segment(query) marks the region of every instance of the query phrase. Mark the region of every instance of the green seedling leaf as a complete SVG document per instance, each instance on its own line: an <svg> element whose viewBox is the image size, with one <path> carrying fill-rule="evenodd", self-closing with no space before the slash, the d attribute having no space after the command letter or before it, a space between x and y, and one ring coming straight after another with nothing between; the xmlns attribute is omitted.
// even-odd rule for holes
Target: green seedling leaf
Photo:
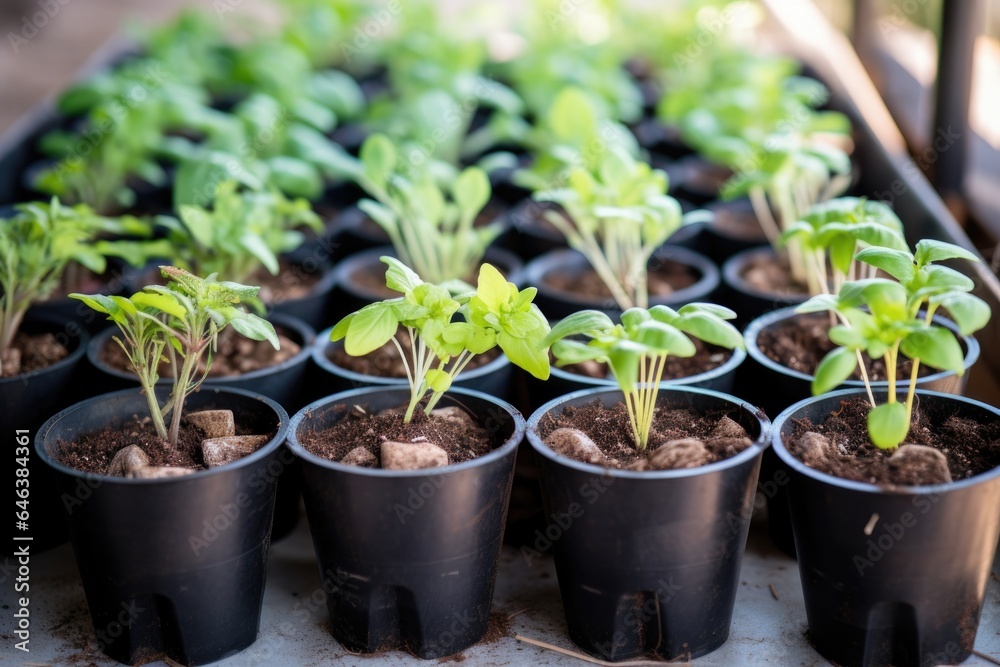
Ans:
<svg viewBox="0 0 1000 667"><path fill-rule="evenodd" d="M270 343L275 350L279 349L280 345L276 332L272 324L268 321L251 313L243 313L242 316L235 317L229 322L237 332L250 339L260 341L266 341Z"/></svg>
<svg viewBox="0 0 1000 667"><path fill-rule="evenodd" d="M955 372L958 376L962 376L964 372L964 357L961 346L952 332L944 327L932 326L926 326L910 333L901 341L900 349L903 354L912 359L919 358L921 362L933 368Z"/></svg>
<svg viewBox="0 0 1000 667"><path fill-rule="evenodd" d="M959 292L952 292L931 299L931 303L945 308L963 336L968 336L985 327L991 316L991 309L987 303L975 295Z"/></svg>
<svg viewBox="0 0 1000 667"><path fill-rule="evenodd" d="M563 319L554 326L542 342L543 347L551 346L557 341L577 335L594 332L608 331L614 327L610 318L603 312L592 310L585 310L573 314Z"/></svg>
<svg viewBox="0 0 1000 667"><path fill-rule="evenodd" d="M403 293L410 292L423 283L419 276L407 266L394 257L388 256L381 256L379 260L388 266L386 273L386 286L395 291Z"/></svg>
<svg viewBox="0 0 1000 667"><path fill-rule="evenodd" d="M880 269L900 281L905 282L912 280L916 269L914 265L912 255L905 251L882 247L870 247L862 250L855 255L855 259Z"/></svg>
<svg viewBox="0 0 1000 667"><path fill-rule="evenodd" d="M899 446L904 440L909 430L909 417L904 404L896 402L883 404L872 409L868 416L868 426L869 436L874 444L881 449L893 449Z"/></svg>
<svg viewBox="0 0 1000 667"><path fill-rule="evenodd" d="M391 306L384 302L369 304L357 312L349 324L345 340L345 351L352 356L363 356L377 349L389 341L395 334L399 323Z"/></svg>
<svg viewBox="0 0 1000 667"><path fill-rule="evenodd" d="M949 259L964 259L975 262L980 262L979 257L972 252L954 244L925 238L917 243L914 258L918 266L922 267L930 263L942 261Z"/></svg>
<svg viewBox="0 0 1000 667"><path fill-rule="evenodd" d="M851 349L844 347L839 347L828 353L821 361L816 370L810 387L814 396L828 392L834 389L850 378L857 367L857 360L855 352Z"/></svg>

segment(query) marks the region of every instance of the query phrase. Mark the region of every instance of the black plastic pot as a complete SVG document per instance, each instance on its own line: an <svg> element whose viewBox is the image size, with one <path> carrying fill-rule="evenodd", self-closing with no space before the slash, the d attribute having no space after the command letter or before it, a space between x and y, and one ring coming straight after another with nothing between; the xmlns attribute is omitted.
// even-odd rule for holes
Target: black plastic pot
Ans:
<svg viewBox="0 0 1000 667"><path fill-rule="evenodd" d="M446 394L441 404L463 406L494 432L497 449L484 457L447 467L414 471L396 471L345 466L311 454L297 438L306 430L322 429L338 421L354 403L376 410L401 405L408 397L408 391L373 387L336 394L308 406L292 418L289 445L302 462L305 504L327 600L334 637L349 650L367 652L403 648L426 660L454 654L480 640L486 631L509 496L516 448L523 436L524 420L514 408L485 394L459 389Z"/></svg>
<svg viewBox="0 0 1000 667"><path fill-rule="evenodd" d="M951 484L886 489L870 484L854 482L818 472L791 455L781 441L799 418L821 423L846 398L864 394L856 390L842 390L796 403L776 418L773 431L773 449L790 471L788 490L811 643L826 658L840 665L874 667L926 667L963 662L971 654L1000 533L1000 468ZM955 415L983 423L1000 419L999 409L967 398L919 390L919 407L937 424Z"/></svg>
<svg viewBox="0 0 1000 667"><path fill-rule="evenodd" d="M20 328L23 332L35 334L50 332L70 351L68 356L48 367L13 377L0 379L0 432L7 434L9 444L6 453L12 460L15 437L20 429L33 439L39 426L51 416L72 403L78 394L84 393L80 384L73 381L76 371L85 354L90 338L89 334L72 320L68 322L41 317L29 312ZM32 456L28 465L30 484L30 530L27 534L32 538L32 551L37 552L62 544L68 537L63 511L57 495L53 491L55 480L49 469ZM3 547L3 553L9 553L16 548L14 542L8 538ZM12 523L7 530L13 531Z"/></svg>
<svg viewBox="0 0 1000 667"><path fill-rule="evenodd" d="M794 403L810 397L813 376L782 366L763 353L757 343L761 331L795 315L793 306L777 310L754 319L744 331L748 360L737 371L737 395L758 405L769 415L775 415ZM789 473L773 452L765 452L761 473L761 482L768 509L768 530L772 540L781 550L790 555L795 556L785 488ZM939 371L917 379L918 388L958 395L962 394L968 382L968 372L960 377L949 371ZM964 366L967 372L979 357L980 347L975 338L967 336L959 338L965 350ZM841 384L842 388L863 389L864 383L860 380L849 380ZM936 323L957 332L951 322L943 318L935 317ZM888 386L885 381L872 382L874 389Z"/></svg>
<svg viewBox="0 0 1000 667"><path fill-rule="evenodd" d="M632 130L641 147L645 148L652 154L662 156L671 160L676 160L694 154L694 149L683 141L680 131L675 127L665 124L657 118L645 118L634 126Z"/></svg>
<svg viewBox="0 0 1000 667"><path fill-rule="evenodd" d="M720 291L719 303L727 306L737 312L737 323L744 324L761 315L777 309L802 303L808 299L808 294L804 293L762 291L749 284L742 276L745 266L752 260L759 257L776 258L774 250L769 246L757 246L738 252L723 263L721 267L723 287Z"/></svg>
<svg viewBox="0 0 1000 667"><path fill-rule="evenodd" d="M336 272L332 263L320 257L294 258L292 269L283 275L288 275L290 280L318 277L317 282L304 297L282 300L269 306L269 312L275 314L288 315L303 321L315 330L327 326L333 309L331 301L336 281Z"/></svg>
<svg viewBox="0 0 1000 667"><path fill-rule="evenodd" d="M670 174L670 184L671 194L690 201L696 205L703 205L718 198L721 187L734 173L727 167L713 163L698 155L689 155L679 159L675 162L660 166Z"/></svg>
<svg viewBox="0 0 1000 667"><path fill-rule="evenodd" d="M395 256L395 252L391 246L381 246L356 253L339 263L335 271L336 288L333 301L335 316L325 326L334 323L342 317L371 303L400 296L397 292L392 291L385 287L384 280L386 265L378 260L382 255ZM524 280L522 263L516 255L502 248L491 246L487 250L483 261L492 264L505 275L508 281L521 285ZM358 281L357 276L365 273L373 280L370 285Z"/></svg>
<svg viewBox="0 0 1000 667"><path fill-rule="evenodd" d="M306 404L301 395L308 367L309 353L317 338L314 330L304 322L292 316L274 313L267 319L290 336L302 348L297 354L282 363L243 374L221 377L211 377L205 380L204 386L240 389L260 394L277 402L288 411L294 411ZM116 326L93 336L86 353L89 364L93 372L90 381L96 384L102 393L138 386L138 381L133 373L110 366L101 359L101 352L109 345L116 345L111 339L115 336L122 337ZM172 381L169 377L162 377L159 384L167 387Z"/></svg>
<svg viewBox="0 0 1000 667"><path fill-rule="evenodd" d="M598 389L576 392L546 404L529 418L527 438L537 455L548 526L527 549L553 552L571 641L585 651L606 660L619 661L650 654L666 660L699 657L719 648L728 637L752 507L761 453L770 442L769 421L757 408L725 394L701 388L662 388L659 404L723 411L746 428L756 443L733 458L697 468L649 472L621 471L578 462L553 453L536 434L539 421L545 414L600 400L606 407L622 400L622 392Z"/></svg>
<svg viewBox="0 0 1000 667"><path fill-rule="evenodd" d="M76 404L45 422L34 444L38 456L55 471L69 522L70 535L98 641L103 652L122 663L141 664L162 653L183 664L206 664L237 653L256 641L265 581L277 476L280 472L279 449L289 428L287 414L276 402L248 392L228 389L204 389L188 397L187 410L224 408L233 410L238 424L256 432L276 434L261 450L232 464L186 476L159 480L127 479L82 473L55 461L60 442L146 412L146 400L135 389L107 394Z"/></svg>
<svg viewBox="0 0 1000 667"><path fill-rule="evenodd" d="M730 201L717 200L707 204L705 208L713 214L713 221L705 225L698 249L721 266L731 257L739 253L767 243L767 238L760 227L749 199L741 198ZM739 220L734 223L721 222L723 217L729 217Z"/></svg>
<svg viewBox="0 0 1000 667"><path fill-rule="evenodd" d="M598 299L575 293L554 289L545 278L554 272L567 272L574 276L592 270L589 262L583 254L569 248L546 253L529 262L525 267L523 280L525 284L535 286L538 290L535 302L546 316L552 319L560 319L584 309L601 310L614 319L623 311L612 298ZM685 265L693 269L700 276L694 284L662 297L650 295L649 306L661 304L674 307L696 301L710 301L719 284L719 272L715 264L702 255L686 248L669 244L660 247L649 261L649 267L652 272L659 263L671 261Z"/></svg>
<svg viewBox="0 0 1000 667"><path fill-rule="evenodd" d="M550 378L545 382L532 379L528 386L532 411L545 403L561 396L586 389L611 389L619 387L613 377L597 378L575 373L553 365L550 369ZM737 370L746 358L746 351L737 348L723 364L711 370L685 377L662 381L661 386L668 387L696 387L732 394Z"/></svg>
<svg viewBox="0 0 1000 667"><path fill-rule="evenodd" d="M202 386L244 390L264 396L278 403L287 411L296 411L309 400L312 387L307 381L309 374L309 358L316 336L313 328L293 316L274 313L267 319L283 329L301 346L300 352L280 364L235 376L209 378ZM279 539L289 534L298 522L301 480L297 462L282 448L284 468L280 478L274 522L273 539ZM109 366L101 360L100 354L106 345L113 344L111 337L119 334L118 328L106 330L93 338L87 350L87 358L92 372L87 378L100 387L100 391L107 392L139 386L134 374ZM160 378L160 386L170 385L170 378Z"/></svg>
<svg viewBox="0 0 1000 667"><path fill-rule="evenodd" d="M359 373L342 367L333 362L331 353L343 345L342 340L335 343L330 340L331 327L320 333L311 347L310 354L314 369L308 389L315 394L316 398L361 387L374 386L387 388L392 387L408 386L405 378L383 377ZM505 401L509 399L512 366L505 355L501 355L481 366L465 370L455 379L454 386L460 387L484 393Z"/></svg>

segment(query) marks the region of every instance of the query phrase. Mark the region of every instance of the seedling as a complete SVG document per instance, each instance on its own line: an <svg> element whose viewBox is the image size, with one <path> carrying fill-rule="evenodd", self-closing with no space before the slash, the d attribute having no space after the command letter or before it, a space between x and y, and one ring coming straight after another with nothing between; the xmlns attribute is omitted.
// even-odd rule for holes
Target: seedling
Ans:
<svg viewBox="0 0 1000 667"><path fill-rule="evenodd" d="M678 202L667 194L667 175L634 158L620 147L611 146L592 169L577 166L568 173L568 187L541 191L534 193L535 200L556 202L562 206L562 211L545 211L545 217L564 234L570 246L583 253L623 310L634 306L648 307L647 265L650 257L682 224L682 214Z"/></svg>
<svg viewBox="0 0 1000 667"><path fill-rule="evenodd" d="M835 388L851 376L857 367L860 352L884 360L888 385L887 402L877 405L866 373L863 378L872 408L868 417L868 430L872 443L883 449L894 449L902 443L909 431L920 363L935 369L951 371L960 376L965 372L961 345L951 330L932 321L935 313L943 307L961 335L968 335L984 327L991 315L990 307L972 293L974 282L956 270L933 263L950 259L979 260L973 253L954 245L925 239L916 245L916 252L880 247L865 248L856 255L857 260L887 273L896 280L877 278L845 282L837 295L817 295L799 307L798 312L834 311L842 323L829 329L830 340L839 346L826 355L817 368L812 385L813 394L820 394ZM897 401L897 366L901 355L911 360L912 366L904 404Z"/></svg>
<svg viewBox="0 0 1000 667"><path fill-rule="evenodd" d="M856 253L865 247L885 247L900 251L909 250L903 234L903 224L888 206L881 202L852 197L844 197L814 205L802 219L791 225L779 238L779 246L795 239L799 243L807 270L809 290L811 294L838 293L845 280L875 277L876 269L869 265L858 265L854 258Z"/></svg>
<svg viewBox="0 0 1000 667"><path fill-rule="evenodd" d="M640 155L636 137L622 124L603 116L600 105L590 93L582 89L569 86L559 90L546 112L538 121L534 128L526 128L516 140L529 148L533 159L530 168L516 171L514 179L518 185L535 190L545 190L562 187L566 184L568 175L576 167L594 172L612 146L634 157Z"/></svg>
<svg viewBox="0 0 1000 667"><path fill-rule="evenodd" d="M180 206L180 220L162 216L158 222L168 230L168 238L175 257L194 273L232 276L235 282L245 282L263 267L274 276L279 272L278 255L293 250L302 244L304 236L300 228L304 227L318 232L322 230L322 223L307 201L301 199L289 200L278 192L256 191L238 191L236 181L223 181L216 189L212 209L191 205Z"/></svg>
<svg viewBox="0 0 1000 667"><path fill-rule="evenodd" d="M170 281L166 286L150 285L131 297L73 294L69 296L82 301L96 311L107 315L119 328L124 339L113 337L125 353L146 397L152 421L159 436L173 447L177 446L184 401L189 394L198 389L208 375L218 336L230 325L239 333L253 340L267 340L276 350L280 346L273 326L265 320L240 308L241 304L256 298L259 288L217 280L215 273L203 279L176 267L160 266L162 273ZM159 379L158 368L164 358L169 359L173 382L169 398L163 406L159 405L154 388ZM169 430L165 423L170 416Z"/></svg>
<svg viewBox="0 0 1000 667"><path fill-rule="evenodd" d="M11 346L26 312L33 303L47 299L63 283L68 267L79 265L97 274L105 272L108 256L121 256L142 261L144 257L133 258L134 244L99 239L102 234L148 234L149 228L137 220L128 217L117 219L98 216L85 206L66 207L54 196L49 203L29 203L15 206L16 215L0 222L0 307L2 314L0 321L0 376L9 357Z"/></svg>
<svg viewBox="0 0 1000 667"><path fill-rule="evenodd" d="M422 279L434 283L465 279L474 274L488 247L502 231L499 221L476 227L475 222L492 195L489 180L483 169L471 166L460 172L436 173L432 164L427 163L411 169L407 175L401 172L400 160L393 142L387 136L375 134L368 138L361 148L360 157L362 171L359 182L375 200L362 200L358 206L385 230L403 264L412 267ZM439 185L438 176L447 182Z"/></svg>
<svg viewBox="0 0 1000 667"><path fill-rule="evenodd" d="M631 308L622 313L619 324L615 325L607 315L598 311L581 311L560 321L542 341L542 347L550 346L559 366L593 360L608 364L624 396L637 450L644 451L648 444L659 390L667 358L671 356L690 357L697 353L692 338L729 349L744 348L743 335L728 321L736 316L732 310L712 304L690 303L676 310L660 305L649 309ZM572 338L581 335L591 340L585 342Z"/></svg>
<svg viewBox="0 0 1000 667"><path fill-rule="evenodd" d="M382 257L381 261L387 264L386 285L404 296L371 304L341 320L332 330L331 341L345 340L344 349L351 356L364 356L392 340L401 356L410 389L410 400L403 420L409 423L419 402L429 395L424 411L429 414L446 390L474 357L498 346L511 362L544 381L549 375L547 348L542 342L549 330L547 322L532 300L537 292L535 288L518 289L490 264L481 265L476 291L453 295L447 287L422 281L418 275L394 257ZM411 342L411 353L408 358L397 338L404 329ZM452 321L457 313L463 321Z"/></svg>

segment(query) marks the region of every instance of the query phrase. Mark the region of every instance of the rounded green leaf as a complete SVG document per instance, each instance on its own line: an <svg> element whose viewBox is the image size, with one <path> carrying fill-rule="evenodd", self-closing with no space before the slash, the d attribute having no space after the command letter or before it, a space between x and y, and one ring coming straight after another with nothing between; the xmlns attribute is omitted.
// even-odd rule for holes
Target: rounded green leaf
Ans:
<svg viewBox="0 0 1000 667"><path fill-rule="evenodd" d="M880 405L872 409L868 416L868 428L869 436L873 444L882 449L893 449L899 446L905 438L909 430L909 421L907 412L904 404L897 402Z"/></svg>
<svg viewBox="0 0 1000 667"><path fill-rule="evenodd" d="M425 376L425 381L427 385L433 392L442 393L446 391L450 388L452 381L451 376L445 371L438 369L430 369Z"/></svg>
<svg viewBox="0 0 1000 667"><path fill-rule="evenodd" d="M862 250L855 255L855 259L880 269L902 282L908 282L913 278L915 270L912 255L906 251L883 247L870 247Z"/></svg>
<svg viewBox="0 0 1000 667"><path fill-rule="evenodd" d="M991 316L991 310L989 305L977 296L962 292L957 292L944 295L932 301L945 308L962 335L969 335L985 327Z"/></svg>
<svg viewBox="0 0 1000 667"><path fill-rule="evenodd" d="M823 394L834 389L851 377L857 365L857 358L854 351L844 347L840 347L831 351L822 359L815 372L811 387L813 395Z"/></svg>
<svg viewBox="0 0 1000 667"><path fill-rule="evenodd" d="M359 155L362 163L365 176L376 184L383 187L395 169L397 160L396 150L391 140L383 134L372 134L362 145Z"/></svg>
<svg viewBox="0 0 1000 667"><path fill-rule="evenodd" d="M732 324L713 315L706 313L695 313L686 315L674 322L674 326L694 337L707 343L730 349L744 348L744 340L742 334Z"/></svg>
<svg viewBox="0 0 1000 667"><path fill-rule="evenodd" d="M371 352L388 342L396 332L398 324L395 313L390 304L383 302L367 305L356 313L354 318L350 321L345 339L345 351L352 356L362 356Z"/></svg>
<svg viewBox="0 0 1000 667"><path fill-rule="evenodd" d="M952 371L961 376L964 371L964 355L960 344L953 333L944 327L930 326L922 328L907 335L901 342L900 349L904 355L912 359L919 358L921 362L933 368Z"/></svg>
<svg viewBox="0 0 1000 667"><path fill-rule="evenodd" d="M480 167L469 167L461 172L454 182L452 191L453 197L459 208L464 218L472 219L479 213L489 200L491 193L491 188L488 176Z"/></svg>
<svg viewBox="0 0 1000 667"><path fill-rule="evenodd" d="M559 340L572 336L592 332L607 332L614 328L612 321L605 313L594 310L585 310L573 314L563 319L556 324L542 342L543 346L548 346Z"/></svg>

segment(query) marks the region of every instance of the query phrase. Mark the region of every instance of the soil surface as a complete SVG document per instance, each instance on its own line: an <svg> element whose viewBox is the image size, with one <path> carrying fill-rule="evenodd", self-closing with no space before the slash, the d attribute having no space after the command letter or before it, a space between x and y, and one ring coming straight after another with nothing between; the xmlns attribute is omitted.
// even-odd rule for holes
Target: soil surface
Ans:
<svg viewBox="0 0 1000 667"><path fill-rule="evenodd" d="M288 332L279 327L275 327L280 346L280 350L275 350L269 342L250 340L229 329L223 331L218 340L218 349L212 360L208 377L213 378L229 377L251 372L280 364L293 357L301 351L301 346L290 338ZM109 366L123 372L132 373L125 353L117 343L109 339L99 354L100 360ZM159 373L162 378L171 378L171 368L168 362L160 363ZM199 366L198 373L204 372L204 361Z"/></svg>
<svg viewBox="0 0 1000 667"><path fill-rule="evenodd" d="M741 441L738 437L717 437L712 434L726 413L722 411L703 413L687 408L656 407L648 448L643 452L636 450L626 406L622 401L606 408L600 401L596 400L581 407L568 406L557 417L548 412L539 422L538 432L543 440L558 428L575 428L586 434L601 450L607 458L604 466L620 469L628 469L641 460L649 458L656 448L670 441L688 438L696 438L702 440L708 453L707 464L729 458L744 450L749 444L748 440Z"/></svg>
<svg viewBox="0 0 1000 667"><path fill-rule="evenodd" d="M824 313L809 313L799 315L779 322L765 328L759 333L757 343L761 351L772 360L783 366L809 375L813 375L822 358L837 346L829 340L830 317ZM881 359L866 359L866 365L870 381L886 381L885 362ZM908 378L912 367L912 362L901 355L897 368L897 378ZM918 369L918 377L925 377L938 371L922 364ZM857 368L851 378L858 380L862 380L861 371Z"/></svg>
<svg viewBox="0 0 1000 667"><path fill-rule="evenodd" d="M339 367L357 373L377 377L406 378L406 371L395 345L391 341L367 355L357 357L347 354L341 343L334 343L328 346L325 352L328 359ZM501 352L498 347L474 357L463 370L463 373L482 366L497 358ZM404 329L396 334L400 346L409 359L411 347L410 338Z"/></svg>
<svg viewBox="0 0 1000 667"><path fill-rule="evenodd" d="M824 435L830 439L832 447L823 459L810 461L809 465L817 470L849 480L872 483L890 487L900 485L918 485L926 482L919 481L922 471L890 462L893 451L879 449L870 442L867 431L867 417L871 406L864 397L854 397L842 402L839 410L828 415L821 424L814 424L807 419L795 422L793 432L785 438L786 448L800 460L806 455L802 435L811 431ZM914 418L905 443L930 446L945 454L952 480L958 481L1000 466L1000 420L983 424L948 413L929 415L916 404L914 408Z"/></svg>
<svg viewBox="0 0 1000 667"><path fill-rule="evenodd" d="M313 290L322 278L322 272L308 272L303 267L284 260L279 260L279 274L273 275L262 267L247 280L246 284L260 286L259 298L265 303L274 304L303 298L310 295Z"/></svg>
<svg viewBox="0 0 1000 667"><path fill-rule="evenodd" d="M543 282L549 287L559 292L575 294L588 299L599 300L614 298L607 286L594 270L589 267L581 271L558 269L552 270L543 277ZM671 260L666 260L659 263L658 269L648 271L648 289L650 297L663 297L696 284L701 274L691 266Z"/></svg>
<svg viewBox="0 0 1000 667"><path fill-rule="evenodd" d="M761 292L785 295L808 295L808 287L792 279L790 267L787 259L784 255L776 257L768 254L754 255L740 270L740 276L751 287Z"/></svg>
<svg viewBox="0 0 1000 667"><path fill-rule="evenodd" d="M51 333L37 334L29 334L20 332L15 335L12 347L2 354L2 373L0 377L7 378L45 368L67 357L70 352L67 348L58 342L55 335Z"/></svg>
<svg viewBox="0 0 1000 667"><path fill-rule="evenodd" d="M329 460L339 462L352 450L361 447L369 451L381 467L381 444L386 441L405 442L430 442L445 450L448 454L449 464L459 463L487 454L495 448L490 432L477 424L471 427L469 422L425 415L421 408L417 408L409 424L402 422L406 405L373 414L369 405L338 405L335 409L348 413L330 428L305 432L300 437L300 441L307 450Z"/></svg>
<svg viewBox="0 0 1000 667"><path fill-rule="evenodd" d="M206 435L201 430L182 419L178 444L175 449L157 436L150 418L134 415L125 420L118 421L101 430L81 435L76 441L59 441L57 461L80 471L104 475L115 454L120 450L131 445L138 445L149 457L151 466L169 466L199 470L207 469L203 460L200 446ZM237 425L237 435L248 434Z"/></svg>
<svg viewBox="0 0 1000 667"><path fill-rule="evenodd" d="M696 354L691 357L680 357L672 356L668 357L663 376L663 380L669 380L688 377L715 369L722 365L732 357L732 351L718 346L708 344L696 339L692 339L696 349ZM579 364L573 364L562 367L566 371L594 378L609 378L610 371L607 364L595 361L589 361Z"/></svg>

